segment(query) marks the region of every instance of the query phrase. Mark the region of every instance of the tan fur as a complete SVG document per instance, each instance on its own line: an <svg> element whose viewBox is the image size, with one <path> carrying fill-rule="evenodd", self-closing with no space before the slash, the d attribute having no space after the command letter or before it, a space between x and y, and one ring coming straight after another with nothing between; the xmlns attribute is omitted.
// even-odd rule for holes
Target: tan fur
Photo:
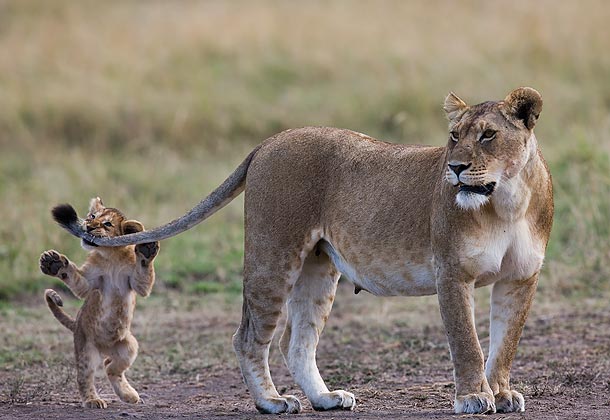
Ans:
<svg viewBox="0 0 610 420"><path fill-rule="evenodd" d="M331 307L337 280L335 266L358 287L378 295L421 295L437 293L454 363L456 386L455 412L524 411L523 396L509 387L509 371L533 295L552 223L553 206L550 175L536 145L532 130L541 108L540 95L532 89L524 88L512 92L504 101L490 102L471 107L452 93L444 105L450 120L449 131L458 133L458 142L449 139L447 147L417 147L384 143L351 131L326 128L309 128L284 132L265 142L250 163L247 176L245 209L246 221L243 318L233 341L247 386L261 412L297 412L301 406L294 396L280 396L273 385L267 363L268 347L284 303L288 305L288 321L280 346L293 376L316 409L354 408L354 396L344 391L329 392L315 367L315 348ZM472 288L493 283L490 357L486 367L474 325ZM457 203L459 185L482 185L496 181L495 191L488 197L466 198ZM452 186L449 164L470 166ZM487 129L495 131L492 139L481 138Z"/></svg>
<svg viewBox="0 0 610 420"><path fill-rule="evenodd" d="M269 346L283 308L287 305L287 324L280 346L291 373L315 409L354 409L355 397L346 391L329 391L317 370L315 355L318 340L332 305L340 272L360 289L381 296L438 294L441 313L446 328L453 362L456 386L455 411L461 413L524 411L523 396L509 387L510 368L536 286L550 232L553 215L551 176L539 151L533 129L543 106L539 93L530 88L518 88L503 100L469 106L452 92L443 105L449 119L449 136L446 148L389 144L352 131L333 128L307 128L285 131L260 144L219 187L184 216L157 229L110 240L93 240L98 245L124 245L168 238L196 225L222 207L245 188L245 241L243 311L241 324L233 339L242 374L259 411L268 413L299 412L302 406L295 396L279 395L270 376L268 361ZM475 330L473 288L493 284L490 337L490 353L486 364Z"/></svg>
<svg viewBox="0 0 610 420"><path fill-rule="evenodd" d="M63 255L53 250L44 252L39 260L42 273L60 278L76 296L86 300L74 320L60 308L63 304L59 295L51 289L45 290L45 297L49 307L57 319L74 333L74 342L78 388L84 407L97 408L106 408L108 404L97 395L94 383L94 374L101 357L105 357L104 366L108 377L117 395L125 402L136 403L140 401L139 395L127 381L124 373L131 365L137 356L138 344L130 330L137 294L145 297L149 295L155 280L153 261L159 250L159 242L112 248L83 246L90 251L84 264L79 268ZM144 230L143 225L136 220L126 220L122 213L116 209L104 207L100 199L96 198L91 201L90 212L82 227L95 236L112 237Z"/></svg>

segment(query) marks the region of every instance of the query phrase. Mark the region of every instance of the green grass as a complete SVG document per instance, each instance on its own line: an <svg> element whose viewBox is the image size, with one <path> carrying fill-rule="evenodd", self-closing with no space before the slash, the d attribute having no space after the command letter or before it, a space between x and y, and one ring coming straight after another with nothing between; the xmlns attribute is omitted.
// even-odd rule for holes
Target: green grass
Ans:
<svg viewBox="0 0 610 420"><path fill-rule="evenodd" d="M98 195L151 228L182 214L227 176L253 145L281 129L309 125L343 126L390 141L441 144L446 140L446 125L440 104L450 89L471 103L500 98L517 86L530 85L541 91L545 104L536 132L555 179L556 220L540 290L547 296L609 292L610 161L610 56L607 52L607 25L610 9L604 1L568 2L541 1L491 2L258 2L84 2L6 1L0 4L0 225L0 301L34 293L59 283L39 273L37 262L40 252L54 247L79 263L86 257L76 241L51 223L49 208L59 202L72 202L83 215L90 197ZM238 292L243 248L241 198L201 226L163 244L157 264L159 290L166 286L188 293Z"/></svg>

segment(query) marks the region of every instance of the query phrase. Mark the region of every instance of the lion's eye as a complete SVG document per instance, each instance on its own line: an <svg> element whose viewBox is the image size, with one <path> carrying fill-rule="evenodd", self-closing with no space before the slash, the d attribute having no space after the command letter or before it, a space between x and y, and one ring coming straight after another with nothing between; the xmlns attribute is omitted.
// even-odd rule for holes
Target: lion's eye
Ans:
<svg viewBox="0 0 610 420"><path fill-rule="evenodd" d="M112 223L108 221L104 221L106 222L103 222L103 225L107 227L112 227Z"/></svg>
<svg viewBox="0 0 610 420"><path fill-rule="evenodd" d="M487 141L491 140L495 138L497 132L495 130L487 129L482 134L480 138L480 141Z"/></svg>
<svg viewBox="0 0 610 420"><path fill-rule="evenodd" d="M459 139L459 133L455 131L451 131L450 133L450 137L452 141L457 142Z"/></svg>

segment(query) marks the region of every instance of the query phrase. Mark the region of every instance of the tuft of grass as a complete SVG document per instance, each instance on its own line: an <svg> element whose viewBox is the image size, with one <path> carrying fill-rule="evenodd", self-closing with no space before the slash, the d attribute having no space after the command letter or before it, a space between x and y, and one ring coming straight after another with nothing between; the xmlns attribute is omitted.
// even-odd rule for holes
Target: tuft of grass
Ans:
<svg viewBox="0 0 610 420"><path fill-rule="evenodd" d="M610 268L607 263L610 257L610 249L608 242L610 230L610 156L582 139L560 155L558 159L551 162L551 171L554 175L555 205L555 223L547 253L548 264L546 270L549 275L550 284L540 284L543 290L554 289L565 295L585 295L610 292Z"/></svg>

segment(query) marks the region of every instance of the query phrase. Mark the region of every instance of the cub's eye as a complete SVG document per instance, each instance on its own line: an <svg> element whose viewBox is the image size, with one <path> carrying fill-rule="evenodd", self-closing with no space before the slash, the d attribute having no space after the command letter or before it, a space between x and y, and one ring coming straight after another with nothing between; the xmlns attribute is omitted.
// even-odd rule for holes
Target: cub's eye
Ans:
<svg viewBox="0 0 610 420"><path fill-rule="evenodd" d="M95 219L95 215L92 213L91 213L88 215L88 219L92 220Z"/></svg>
<svg viewBox="0 0 610 420"><path fill-rule="evenodd" d="M488 141L494 139L496 135L497 131L489 129L486 129L482 134L480 138L480 141Z"/></svg>
<svg viewBox="0 0 610 420"><path fill-rule="evenodd" d="M459 133L456 131L451 131L450 133L450 137L452 141L457 142L459 139Z"/></svg>
<svg viewBox="0 0 610 420"><path fill-rule="evenodd" d="M107 227L111 227L113 226L111 222L107 221L103 222L103 225Z"/></svg>

